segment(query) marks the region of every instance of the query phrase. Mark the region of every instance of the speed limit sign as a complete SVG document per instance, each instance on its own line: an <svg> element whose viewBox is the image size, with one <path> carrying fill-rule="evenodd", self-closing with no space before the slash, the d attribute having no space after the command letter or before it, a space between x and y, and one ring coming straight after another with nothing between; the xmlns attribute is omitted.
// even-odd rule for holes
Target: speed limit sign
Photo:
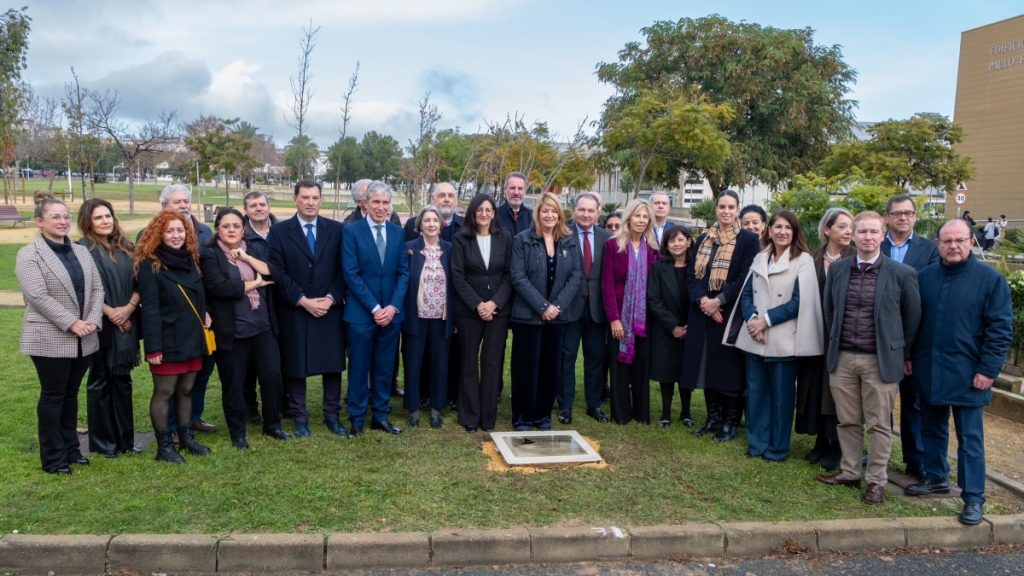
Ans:
<svg viewBox="0 0 1024 576"><path fill-rule="evenodd" d="M962 205L966 202L967 198L966 194L962 192L956 194L954 199L956 204L958 205Z"/></svg>

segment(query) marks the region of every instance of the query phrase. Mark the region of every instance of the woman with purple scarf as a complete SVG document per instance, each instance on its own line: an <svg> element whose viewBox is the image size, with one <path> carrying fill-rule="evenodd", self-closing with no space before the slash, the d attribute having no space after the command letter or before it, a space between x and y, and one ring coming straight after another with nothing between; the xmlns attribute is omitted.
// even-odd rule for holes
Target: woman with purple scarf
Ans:
<svg viewBox="0 0 1024 576"><path fill-rule="evenodd" d="M247 253L242 213L229 207L219 210L215 220L215 238L202 250L201 265L217 346L215 355L222 388L222 403L233 446L240 450L248 449L246 430L248 415L243 390L248 367L252 364L255 368L262 398L262 421L264 434L279 440L286 440L291 436L281 428L279 403L282 381L280 358L276 335L277 327L271 292L266 287L273 284L267 264Z"/></svg>
<svg viewBox="0 0 1024 576"><path fill-rule="evenodd" d="M650 268L658 256L658 244L652 227L653 211L648 200L636 199L628 204L623 213L621 229L606 243L602 271L602 292L604 308L611 326L612 336L618 343L615 359L610 371L612 387L610 403L612 422L626 424L634 419L645 424L650 424L650 416L647 317L647 282Z"/></svg>

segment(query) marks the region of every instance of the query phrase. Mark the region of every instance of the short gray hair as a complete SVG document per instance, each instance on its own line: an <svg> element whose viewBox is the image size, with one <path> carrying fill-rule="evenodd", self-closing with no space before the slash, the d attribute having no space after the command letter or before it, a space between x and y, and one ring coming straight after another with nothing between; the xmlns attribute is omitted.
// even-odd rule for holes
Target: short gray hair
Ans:
<svg viewBox="0 0 1024 576"><path fill-rule="evenodd" d="M358 202L366 198L367 187L373 180L363 178L356 181L352 186L351 191L351 195L353 202Z"/></svg>
<svg viewBox="0 0 1024 576"><path fill-rule="evenodd" d="M440 182L436 182L432 184L429 189L429 195L432 199L438 188L443 185L449 185L458 196L458 189L453 183L446 181L442 181Z"/></svg>
<svg viewBox="0 0 1024 576"><path fill-rule="evenodd" d="M509 173L506 177L504 183L503 189L507 187L511 178L518 178L522 179L524 183L524 187L528 187L528 179L526 175L521 172L515 171Z"/></svg>
<svg viewBox="0 0 1024 576"><path fill-rule="evenodd" d="M827 241L825 234L825 230L832 227L839 216L844 215L853 220L853 215L849 210L839 207L828 208L821 218L818 225L818 236L822 243Z"/></svg>
<svg viewBox="0 0 1024 576"><path fill-rule="evenodd" d="M431 204L429 204L423 208L415 218L415 222L414 229L416 233L421 233L421 222L423 217L426 213L431 212L437 216L439 221L444 222L444 218L442 217L438 208Z"/></svg>
<svg viewBox="0 0 1024 576"><path fill-rule="evenodd" d="M372 195L387 195L389 198L394 196L394 191L390 185L382 181L370 181L366 189L366 198L368 198Z"/></svg>
<svg viewBox="0 0 1024 576"><path fill-rule="evenodd" d="M172 184L164 187L159 196L159 201L162 207L166 207L169 201L170 194L177 192L184 192L187 196L191 204L192 191L186 186L182 184Z"/></svg>

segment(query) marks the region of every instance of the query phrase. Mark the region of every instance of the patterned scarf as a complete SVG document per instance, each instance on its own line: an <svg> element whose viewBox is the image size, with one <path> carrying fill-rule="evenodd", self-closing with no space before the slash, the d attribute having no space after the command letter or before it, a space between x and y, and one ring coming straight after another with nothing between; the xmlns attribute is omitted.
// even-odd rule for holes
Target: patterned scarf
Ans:
<svg viewBox="0 0 1024 576"><path fill-rule="evenodd" d="M235 258L231 249L226 246L222 241L218 239L217 244L226 257L229 263L237 267L240 273L243 283L255 280L256 276L255 272L251 266L244 262ZM246 293L252 310L257 310L260 305L260 296L257 288ZM247 247L246 243L243 239L240 248L244 251Z"/></svg>
<svg viewBox="0 0 1024 576"><path fill-rule="evenodd" d="M645 239L641 239L639 249L634 251L632 243L627 243L628 256L629 260L621 318L625 335L619 344L617 359L624 364L631 364L635 355L635 337L646 338L646 302L649 256L650 249Z"/></svg>
<svg viewBox="0 0 1024 576"><path fill-rule="evenodd" d="M726 282L733 252L736 244L736 239L741 229L739 222L735 222L730 228L723 230L717 221L707 232L705 240L701 244L696 255L694 274L697 279L703 280L707 272L708 264L711 259L711 254L713 245L719 246L714 259L711 263L709 286L710 291L720 291Z"/></svg>

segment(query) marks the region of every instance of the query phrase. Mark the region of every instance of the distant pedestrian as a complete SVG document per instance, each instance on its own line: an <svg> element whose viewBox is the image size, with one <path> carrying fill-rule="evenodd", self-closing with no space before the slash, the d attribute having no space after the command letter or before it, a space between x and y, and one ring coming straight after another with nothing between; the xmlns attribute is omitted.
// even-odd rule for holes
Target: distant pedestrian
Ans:
<svg viewBox="0 0 1024 576"><path fill-rule="evenodd" d="M987 222L983 229L984 244L983 245L983 251L988 252L993 248L996 238L999 234L999 225L994 222L992 217L988 217Z"/></svg>

